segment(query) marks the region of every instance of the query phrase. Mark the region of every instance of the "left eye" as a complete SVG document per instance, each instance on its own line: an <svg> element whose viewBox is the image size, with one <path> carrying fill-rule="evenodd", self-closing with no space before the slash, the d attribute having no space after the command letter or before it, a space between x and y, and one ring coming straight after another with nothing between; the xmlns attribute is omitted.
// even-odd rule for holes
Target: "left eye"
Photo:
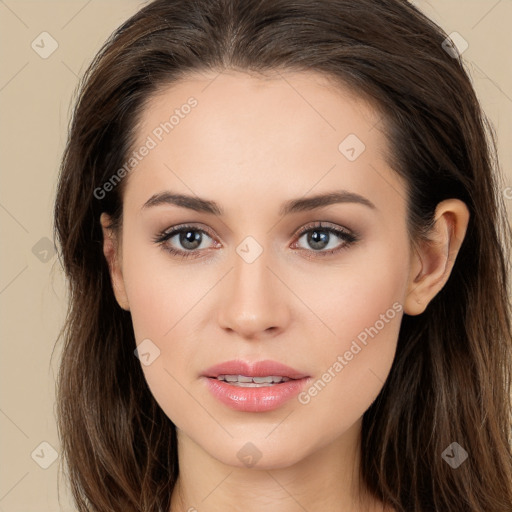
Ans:
<svg viewBox="0 0 512 512"><path fill-rule="evenodd" d="M300 234L299 240L305 236L307 244L312 248L314 252L324 252L329 254L337 251L341 247L342 248L356 241L356 237L347 231L327 226L317 226L315 227L303 230ZM342 243L335 244L336 239L341 239ZM334 244L329 247L332 241Z"/></svg>

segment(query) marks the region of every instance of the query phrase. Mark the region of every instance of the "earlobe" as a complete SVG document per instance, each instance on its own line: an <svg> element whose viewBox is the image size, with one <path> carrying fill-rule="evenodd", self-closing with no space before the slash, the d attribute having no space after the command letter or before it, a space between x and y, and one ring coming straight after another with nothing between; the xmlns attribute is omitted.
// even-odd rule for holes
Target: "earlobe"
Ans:
<svg viewBox="0 0 512 512"><path fill-rule="evenodd" d="M123 309L129 311L129 304L125 289L121 266L120 244L110 226L111 222L110 216L103 212L100 217L100 222L102 227L103 237L103 252L108 264L114 294L119 305Z"/></svg>
<svg viewBox="0 0 512 512"><path fill-rule="evenodd" d="M411 263L407 295L404 302L404 313L411 315L418 315L423 313L429 303L447 282L453 268L456 258L465 236L469 220L469 211L465 203L457 199L448 199L438 203L435 214L435 223L428 240L419 242L415 248Z"/></svg>

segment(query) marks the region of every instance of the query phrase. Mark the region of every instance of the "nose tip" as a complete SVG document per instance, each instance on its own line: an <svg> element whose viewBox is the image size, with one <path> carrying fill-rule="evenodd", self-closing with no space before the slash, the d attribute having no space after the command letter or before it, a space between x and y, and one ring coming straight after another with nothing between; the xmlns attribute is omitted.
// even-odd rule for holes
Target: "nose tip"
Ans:
<svg viewBox="0 0 512 512"><path fill-rule="evenodd" d="M282 292L282 285L267 265L264 258L261 256L252 263L247 263L242 260L238 261L230 275L226 277L218 307L218 317L219 325L224 329L238 333L241 337L253 339L263 336L274 335L285 327L289 316Z"/></svg>

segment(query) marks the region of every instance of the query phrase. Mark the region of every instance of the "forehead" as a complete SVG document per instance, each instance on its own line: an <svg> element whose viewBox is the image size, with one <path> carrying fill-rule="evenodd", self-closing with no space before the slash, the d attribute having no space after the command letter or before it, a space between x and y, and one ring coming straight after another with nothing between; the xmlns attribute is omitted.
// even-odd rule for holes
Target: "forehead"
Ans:
<svg viewBox="0 0 512 512"><path fill-rule="evenodd" d="M258 76L237 72L210 73L202 75L195 74L161 90L147 101L136 131L135 151L145 145L152 146L128 177L127 193L136 189L146 200L151 194L171 187L206 197L215 192L220 201L252 192L253 197L269 201L276 193L281 198L285 190L297 197L316 187L342 187L357 192L378 192L386 179L382 172L392 172L395 176L387 177L387 181L400 179L386 165L387 141L383 132L382 116L372 105L346 88L321 75L314 73L276 73L270 76Z"/></svg>
<svg viewBox="0 0 512 512"><path fill-rule="evenodd" d="M178 138L187 129L185 125L193 123L196 139L207 141L212 138L212 132L217 129L239 141L245 136L246 140L257 134L259 140L276 136L278 127L286 128L284 135L289 134L293 140L299 140L299 135L306 135L313 140L326 134L335 140L349 133L357 133L362 137L376 142L379 137L378 131L370 136L365 132L377 125L383 118L376 108L342 84L326 76L311 72L275 72L263 76L233 71L211 72L203 74L193 74L167 87L163 87L147 100L137 131L140 140L146 134L152 132L175 115L171 123L173 134ZM186 106L192 96L198 105L190 111ZM192 121L180 123L192 113ZM174 130L179 123L181 130Z"/></svg>

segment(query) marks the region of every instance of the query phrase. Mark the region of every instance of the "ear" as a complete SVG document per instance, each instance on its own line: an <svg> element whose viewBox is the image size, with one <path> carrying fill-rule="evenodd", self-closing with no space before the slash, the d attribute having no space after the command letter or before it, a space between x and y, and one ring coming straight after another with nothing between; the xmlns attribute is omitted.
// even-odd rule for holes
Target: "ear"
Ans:
<svg viewBox="0 0 512 512"><path fill-rule="evenodd" d="M121 254L121 245L114 231L111 227L111 218L107 213L103 212L100 217L100 221L103 233L103 251L109 267L110 275L113 288L114 294L118 303L122 309L129 311L129 305L127 297L122 273Z"/></svg>
<svg viewBox="0 0 512 512"><path fill-rule="evenodd" d="M418 315L424 312L428 304L443 287L449 278L456 258L465 236L469 220L469 212L465 203L457 199L448 199L441 202L437 205L434 219L435 223L429 236L430 241L421 241L415 246L411 264L407 293L404 305L404 313L411 315Z"/></svg>

